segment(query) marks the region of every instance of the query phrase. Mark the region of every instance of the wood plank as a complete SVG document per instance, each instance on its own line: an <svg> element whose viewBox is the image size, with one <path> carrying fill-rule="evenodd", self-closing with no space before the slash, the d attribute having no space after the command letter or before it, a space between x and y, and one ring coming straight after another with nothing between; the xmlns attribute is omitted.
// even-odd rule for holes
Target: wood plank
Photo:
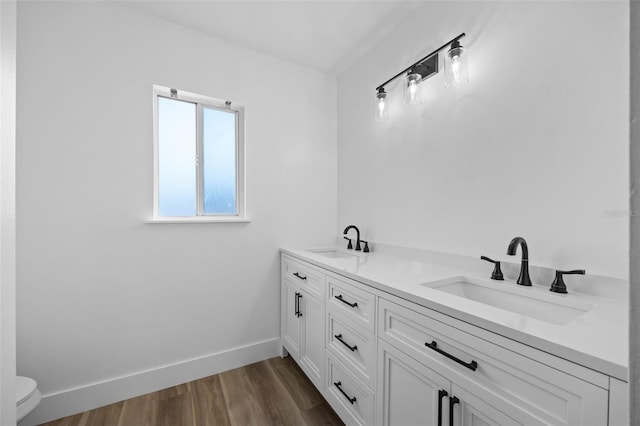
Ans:
<svg viewBox="0 0 640 426"><path fill-rule="evenodd" d="M131 426L135 425L142 426L154 426L157 424L158 402L159 401L152 399L152 393L124 401L123 413L117 426Z"/></svg>
<svg viewBox="0 0 640 426"><path fill-rule="evenodd" d="M285 387L279 380L267 362L260 362L221 374L220 376L231 421L237 425L287 425L298 426L304 423L295 403Z"/></svg>
<svg viewBox="0 0 640 426"><path fill-rule="evenodd" d="M231 370L220 374L221 386L223 390L227 411L232 424L237 425L259 425L256 419L265 418L266 414L256 398L252 397L251 392L251 384L248 378L246 370L244 366L243 368Z"/></svg>
<svg viewBox="0 0 640 426"><path fill-rule="evenodd" d="M194 413L194 420L196 425L202 425L231 426L231 421L227 411L225 398L219 375L215 375L203 379L197 380L191 383L192 394L192 401Z"/></svg>
<svg viewBox="0 0 640 426"><path fill-rule="evenodd" d="M282 383L275 374L269 363L261 362L247 366L248 375L255 390L255 394L259 396L261 404L265 409L269 416L267 419L271 425L286 425L297 426L303 424L303 420L293 398Z"/></svg>
<svg viewBox="0 0 640 426"><path fill-rule="evenodd" d="M325 400L323 403L311 408L301 411L301 414L304 420L306 426L340 426L345 425Z"/></svg>
<svg viewBox="0 0 640 426"><path fill-rule="evenodd" d="M325 401L321 394L309 380L294 360L290 357L282 358L279 357L268 360L275 373L286 388L294 400L299 410L306 410L314 407L323 404Z"/></svg>
<svg viewBox="0 0 640 426"><path fill-rule="evenodd" d="M191 393L182 393L175 396L164 399L158 402L157 416L155 424L159 426L196 426L194 422L192 401L191 403Z"/></svg>

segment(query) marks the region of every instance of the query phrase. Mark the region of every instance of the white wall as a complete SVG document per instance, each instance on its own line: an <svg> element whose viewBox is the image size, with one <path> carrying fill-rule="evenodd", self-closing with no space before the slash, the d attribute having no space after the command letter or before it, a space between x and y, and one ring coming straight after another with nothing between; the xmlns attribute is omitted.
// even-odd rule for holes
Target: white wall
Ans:
<svg viewBox="0 0 640 426"><path fill-rule="evenodd" d="M484 254L506 259L506 247L513 236L523 235L529 243L531 264L562 268L586 268L588 273L626 278L628 274L628 178L629 2L428 2L392 34L338 78L338 230L351 222L359 225L369 239L392 244L477 256ZM383 123L373 121L374 87L461 32L468 33L462 41L470 56L470 83L457 91L444 88L443 72L423 84L425 103L417 109L403 108L399 82L388 86L392 117ZM606 217L608 210L624 210L615 217Z"/></svg>
<svg viewBox="0 0 640 426"><path fill-rule="evenodd" d="M35 378L45 395L275 338L279 336L279 247L284 244L323 244L332 242L336 226L336 79L139 13L110 2L20 2L18 12L18 372ZM152 83L233 101L246 109L247 192L249 224L145 224L152 211Z"/></svg>
<svg viewBox="0 0 640 426"><path fill-rule="evenodd" d="M15 198L16 170L16 0L0 1L0 167L1 171L0 176L0 425L10 425L16 422L15 388L16 362L16 301L15 297L16 285L16 224L15 220L16 206Z"/></svg>

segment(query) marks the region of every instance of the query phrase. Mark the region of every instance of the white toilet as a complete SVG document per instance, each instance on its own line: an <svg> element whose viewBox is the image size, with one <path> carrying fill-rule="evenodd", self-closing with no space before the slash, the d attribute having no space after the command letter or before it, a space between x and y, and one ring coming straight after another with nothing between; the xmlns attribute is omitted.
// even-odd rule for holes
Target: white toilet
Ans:
<svg viewBox="0 0 640 426"><path fill-rule="evenodd" d="M41 399L41 394L37 387L36 381L30 378L21 376L16 376L16 394L17 416L17 421L19 422L31 412L39 403Z"/></svg>

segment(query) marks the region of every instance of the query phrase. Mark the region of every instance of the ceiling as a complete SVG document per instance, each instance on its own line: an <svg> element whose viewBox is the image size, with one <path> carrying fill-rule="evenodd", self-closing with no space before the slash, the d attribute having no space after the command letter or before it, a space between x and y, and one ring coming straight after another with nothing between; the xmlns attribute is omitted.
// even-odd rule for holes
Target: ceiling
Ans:
<svg viewBox="0 0 640 426"><path fill-rule="evenodd" d="M354 0L247 1L243 0L227 1L156 0L152 1L119 0L122 5L211 35L301 65L331 74L338 74L348 68L355 60L378 42L420 5L421 1L387 0Z"/></svg>

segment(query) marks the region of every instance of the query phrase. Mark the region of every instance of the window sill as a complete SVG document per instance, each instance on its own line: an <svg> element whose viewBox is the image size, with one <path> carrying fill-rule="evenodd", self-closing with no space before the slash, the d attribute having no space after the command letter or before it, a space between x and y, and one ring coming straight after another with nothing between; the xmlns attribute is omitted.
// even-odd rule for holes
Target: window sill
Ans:
<svg viewBox="0 0 640 426"><path fill-rule="evenodd" d="M153 218L146 221L147 224L183 224L206 223L250 223L251 221L245 218L223 217L207 217L202 216L198 217L169 217Z"/></svg>

